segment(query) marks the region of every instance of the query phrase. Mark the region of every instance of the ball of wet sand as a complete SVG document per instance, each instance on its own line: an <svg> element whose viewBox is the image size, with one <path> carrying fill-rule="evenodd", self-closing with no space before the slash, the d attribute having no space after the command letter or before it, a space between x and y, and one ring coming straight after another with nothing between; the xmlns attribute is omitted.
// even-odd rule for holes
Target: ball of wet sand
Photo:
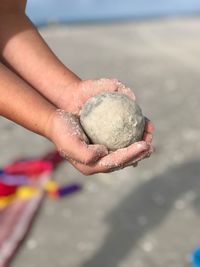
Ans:
<svg viewBox="0 0 200 267"><path fill-rule="evenodd" d="M97 144L101 144L105 145L108 149L113 151L122 148L129 146L133 143L141 140L143 136L144 128L145 124L145 120L140 107L136 102L127 96L127 95L115 92L106 92L90 98L84 105L80 113L80 121L83 128L86 134L92 143Z"/></svg>

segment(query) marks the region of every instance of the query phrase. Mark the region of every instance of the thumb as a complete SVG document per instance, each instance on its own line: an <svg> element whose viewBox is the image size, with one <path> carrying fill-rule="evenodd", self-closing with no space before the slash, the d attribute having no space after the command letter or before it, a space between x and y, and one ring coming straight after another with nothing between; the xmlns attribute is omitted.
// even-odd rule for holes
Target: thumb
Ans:
<svg viewBox="0 0 200 267"><path fill-rule="evenodd" d="M65 157L67 159L73 160L73 161L84 164L86 165L95 163L97 161L108 154L108 151L106 147L102 145L89 145L84 142L80 141L82 140L77 140L73 142L72 142L70 148L69 146L67 150L61 149L60 152L61 156Z"/></svg>

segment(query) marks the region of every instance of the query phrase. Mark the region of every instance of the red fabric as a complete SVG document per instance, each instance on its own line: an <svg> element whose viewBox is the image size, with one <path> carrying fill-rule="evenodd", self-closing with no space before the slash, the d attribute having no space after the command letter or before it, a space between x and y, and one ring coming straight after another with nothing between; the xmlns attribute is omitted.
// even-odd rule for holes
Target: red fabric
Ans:
<svg viewBox="0 0 200 267"><path fill-rule="evenodd" d="M32 221L39 207L44 195L43 187L42 186L50 177L53 170L62 160L57 151L48 154L41 159L35 160L29 160L17 161L11 164L7 165L4 170L7 174L26 175L35 179L35 185L38 189L38 194L32 196L32 198L26 199L18 199L14 200L11 204L4 208L0 210L0 267L8 267L10 259L12 258L28 231ZM15 193L17 186L10 186L0 183L0 197L8 195Z"/></svg>
<svg viewBox="0 0 200 267"><path fill-rule="evenodd" d="M0 197L7 196L12 194L16 192L17 186L13 186L12 184L12 186L8 185L6 185L0 182Z"/></svg>
<svg viewBox="0 0 200 267"><path fill-rule="evenodd" d="M5 165L4 171L5 173L10 174L17 175L21 174L29 176L34 176L40 174L45 171L52 171L53 168L52 163L51 161L39 160L27 160L23 161L19 161L6 166Z"/></svg>

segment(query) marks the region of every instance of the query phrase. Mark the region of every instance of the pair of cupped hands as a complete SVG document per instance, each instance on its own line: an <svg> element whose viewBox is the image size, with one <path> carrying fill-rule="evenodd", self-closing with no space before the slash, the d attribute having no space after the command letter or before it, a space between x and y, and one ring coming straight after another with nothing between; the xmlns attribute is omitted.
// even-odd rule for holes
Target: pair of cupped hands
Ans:
<svg viewBox="0 0 200 267"><path fill-rule="evenodd" d="M139 160L150 156L153 150L152 143L153 126L149 119L146 118L146 123L143 138L143 140L132 144L125 148L114 151L109 151L104 145L96 144L89 144L82 128L79 122L79 117L81 109L85 102L91 97L107 91L123 93L135 100L135 96L133 92L122 83L116 79L100 79L98 80L88 80L75 82L69 85L67 89L61 94L58 100L59 108L51 119L50 123L51 133L51 139L56 145L61 155L67 159L72 165L82 173L86 175L111 172L131 165L136 166Z"/></svg>

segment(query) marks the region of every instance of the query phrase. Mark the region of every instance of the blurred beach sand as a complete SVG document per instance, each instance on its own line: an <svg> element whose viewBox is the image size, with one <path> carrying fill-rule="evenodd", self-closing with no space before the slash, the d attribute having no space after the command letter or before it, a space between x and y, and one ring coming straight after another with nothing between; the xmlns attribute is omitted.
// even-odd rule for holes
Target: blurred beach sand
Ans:
<svg viewBox="0 0 200 267"><path fill-rule="evenodd" d="M83 191L71 197L56 201L46 199L35 221L32 229L13 262L11 266L16 267L132 267L189 267L189 255L196 246L200 244L200 156L200 144L199 140L200 126L199 112L200 92L200 60L200 17L154 20L142 22L133 22L104 24L60 26L50 26L41 29L41 33L49 45L64 63L83 78L110 77L115 77L124 82L133 89L144 112L154 123L156 129L154 140L156 151L151 158L140 163L138 168L129 168L110 174L100 174L89 177L82 176L66 162L56 171L55 176L60 182L81 181L85 186ZM0 161L2 165L20 156L39 156L51 149L52 145L42 138L33 134L6 120L0 119L0 146L2 154Z"/></svg>

